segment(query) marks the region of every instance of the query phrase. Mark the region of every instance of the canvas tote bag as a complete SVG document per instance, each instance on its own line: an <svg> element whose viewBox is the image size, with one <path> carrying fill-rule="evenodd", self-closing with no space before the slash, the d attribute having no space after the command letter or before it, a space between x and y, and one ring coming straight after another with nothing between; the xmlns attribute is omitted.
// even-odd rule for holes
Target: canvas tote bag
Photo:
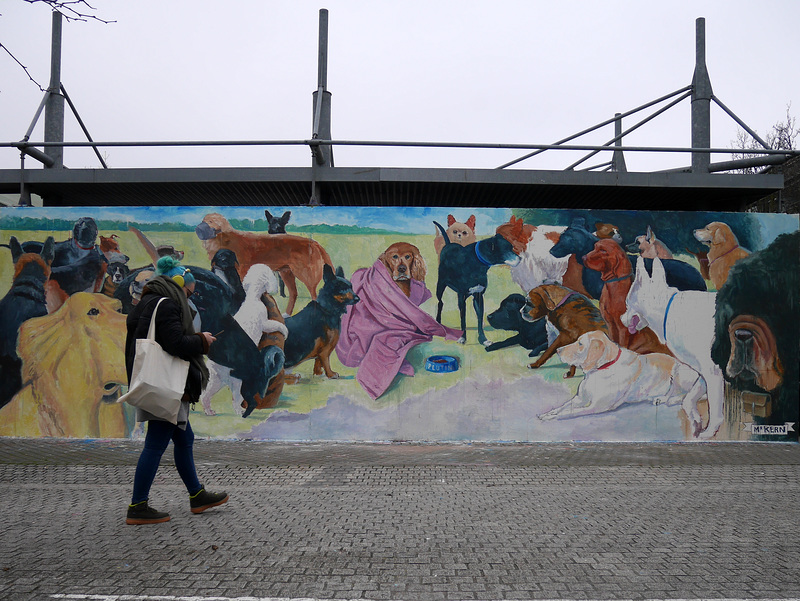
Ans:
<svg viewBox="0 0 800 601"><path fill-rule="evenodd" d="M136 350L129 390L119 398L118 402L126 402L170 423L177 424L177 418L185 388L190 363L168 353L155 341L156 316L158 307L165 298L161 298L154 309L146 338L135 340Z"/></svg>

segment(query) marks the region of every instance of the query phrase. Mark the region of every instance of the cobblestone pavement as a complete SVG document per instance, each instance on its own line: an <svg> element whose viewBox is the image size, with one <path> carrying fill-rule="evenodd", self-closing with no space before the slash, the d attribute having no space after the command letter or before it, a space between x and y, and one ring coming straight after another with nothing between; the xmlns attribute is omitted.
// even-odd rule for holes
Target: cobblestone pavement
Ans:
<svg viewBox="0 0 800 601"><path fill-rule="evenodd" d="M298 444L245 441L197 441L195 454L201 479L213 490L226 489L230 503L193 516L168 452L150 496L153 506L171 512L172 522L148 526L125 526L124 516L141 441L34 440L0 438L0 600L86 599L109 600L301 599L796 599L800 598L800 444L759 443L655 444Z"/></svg>

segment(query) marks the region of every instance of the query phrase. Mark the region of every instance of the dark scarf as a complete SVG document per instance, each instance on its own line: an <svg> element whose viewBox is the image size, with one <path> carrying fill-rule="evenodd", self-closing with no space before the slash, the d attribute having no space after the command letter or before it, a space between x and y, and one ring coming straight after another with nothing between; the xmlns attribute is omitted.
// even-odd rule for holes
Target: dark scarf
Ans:
<svg viewBox="0 0 800 601"><path fill-rule="evenodd" d="M182 327L184 335L190 335L195 334L193 323L192 311L188 304L188 299L182 287L171 279L162 275L154 278L146 284L143 294L149 291L159 296L168 298L176 302L180 306ZM209 372L202 355L193 355L190 359L191 364L195 366L201 373L201 390L205 390L209 377Z"/></svg>

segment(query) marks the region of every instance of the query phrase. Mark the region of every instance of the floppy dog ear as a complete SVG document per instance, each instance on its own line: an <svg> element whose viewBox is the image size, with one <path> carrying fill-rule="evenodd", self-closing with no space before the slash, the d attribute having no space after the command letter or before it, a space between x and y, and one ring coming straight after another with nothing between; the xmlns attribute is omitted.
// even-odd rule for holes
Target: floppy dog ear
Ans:
<svg viewBox="0 0 800 601"><path fill-rule="evenodd" d="M719 225L715 225L713 234L712 239L712 244L723 244L726 240L726 234L723 230L725 229Z"/></svg>
<svg viewBox="0 0 800 601"><path fill-rule="evenodd" d="M521 310L524 311L527 303L532 306L536 312L540 312L543 306L544 306L544 302L541 288L537 287L529 291L526 297L526 304L524 304ZM543 313L539 317L543 316L545 314Z"/></svg>
<svg viewBox="0 0 800 601"><path fill-rule="evenodd" d="M421 282L424 282L427 272L427 267L424 259L420 253L417 252L413 254L413 260L411 268L411 276L412 278Z"/></svg>
<svg viewBox="0 0 800 601"><path fill-rule="evenodd" d="M585 370L597 369L598 366L605 362L606 351L608 346L606 337L605 341L602 337L587 336L585 340L588 342L588 348L582 365L578 365Z"/></svg>
<svg viewBox="0 0 800 601"><path fill-rule="evenodd" d="M543 287L538 291L538 293L544 305L548 311L553 311L556 307L557 303L552 297L549 290Z"/></svg>
<svg viewBox="0 0 800 601"><path fill-rule="evenodd" d="M628 262L627 256L625 254L617 253L610 253L606 255L610 264L611 270L610 270L614 277L619 277L620 266L622 261Z"/></svg>

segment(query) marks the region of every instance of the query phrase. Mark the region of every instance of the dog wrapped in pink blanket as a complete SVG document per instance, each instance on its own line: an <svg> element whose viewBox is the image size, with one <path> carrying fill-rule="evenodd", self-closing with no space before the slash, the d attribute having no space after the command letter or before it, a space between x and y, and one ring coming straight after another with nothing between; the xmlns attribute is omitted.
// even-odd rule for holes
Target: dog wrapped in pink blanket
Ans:
<svg viewBox="0 0 800 601"><path fill-rule="evenodd" d="M414 376L414 368L405 358L409 350L418 344L431 341L434 336L441 336L448 340L457 340L463 335L461 331L441 325L431 316L418 307L432 296L423 281L410 279L410 289L408 297L396 283L383 261L378 260L369 268L363 268L355 271L351 279L354 291L362 300L356 305L351 305L342 320L341 333L335 352L343 365L358 368L356 379L372 399L376 399L386 391L398 373Z"/></svg>

